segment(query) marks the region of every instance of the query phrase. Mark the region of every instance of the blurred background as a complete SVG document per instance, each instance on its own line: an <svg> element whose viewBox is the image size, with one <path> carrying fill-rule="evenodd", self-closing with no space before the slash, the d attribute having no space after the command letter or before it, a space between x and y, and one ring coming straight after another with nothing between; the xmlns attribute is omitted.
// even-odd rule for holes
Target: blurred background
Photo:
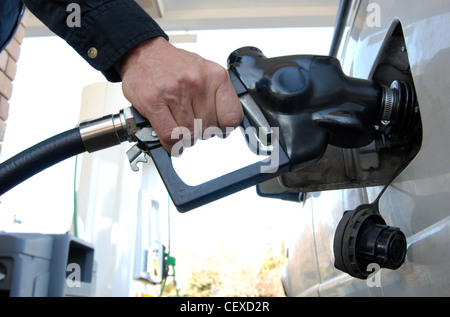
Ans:
<svg viewBox="0 0 450 317"><path fill-rule="evenodd" d="M118 165L127 165L125 151L130 145L102 153L105 172L93 172L95 158L88 154L67 160L42 172L0 197L0 230L12 232L73 233L96 245L97 277L97 292L101 295L160 295L161 285L155 290L153 284L138 285L133 277L132 261L136 235L136 208L137 192L144 194L151 190L144 183L152 182L152 176L147 180L127 167L120 167L120 177L111 178ZM150 195L156 197L161 211L159 217L161 241L176 261L176 279L180 296L284 296L280 280L281 269L284 262L285 242L298 214L302 212L300 203L260 198L253 187L184 214L178 213L158 180L148 186L159 188ZM31 15L25 16L26 34L20 45L20 57L17 62L17 72L13 81L14 90L9 102L9 113L0 156L2 161L47 138L74 127L86 115L104 115L109 102L119 109L129 106L121 94L120 84L108 84L100 73L92 68L61 39L53 35ZM338 1L227 1L226 5L219 1L166 1L155 1L163 5L164 10L156 18L176 46L196 53L225 67L228 55L241 46L257 46L268 57L295 54L328 54L333 32L333 27ZM255 159L246 146L241 134L237 131L227 139L202 141L175 161L177 171L186 182L201 182L217 174L223 174ZM172 280L167 279L163 295L177 296ZM142 6L154 14L154 1L141 1ZM96 109L89 108L93 100L106 100ZM109 209L98 206L107 199L114 206ZM109 188L120 184L118 192ZM106 169L107 164L115 165L113 169ZM102 276L101 269L107 269L108 273ZM107 90L112 97L102 96ZM120 205L122 209L113 209Z"/></svg>

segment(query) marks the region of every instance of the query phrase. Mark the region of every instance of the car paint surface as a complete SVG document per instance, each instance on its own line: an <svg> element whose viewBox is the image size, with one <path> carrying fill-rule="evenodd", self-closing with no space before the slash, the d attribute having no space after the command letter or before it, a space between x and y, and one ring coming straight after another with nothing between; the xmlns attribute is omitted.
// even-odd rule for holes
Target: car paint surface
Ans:
<svg viewBox="0 0 450 317"><path fill-rule="evenodd" d="M419 103L423 129L423 138L420 151L414 159L386 190L380 200L380 211L388 225L399 227L407 236L408 246L406 262L396 271L382 269L367 280L358 280L334 268L333 240L336 228L345 210L353 209L361 204L373 202L383 187L360 188L309 193L299 213L297 221L288 228L297 234L288 245L288 260L281 278L288 296L446 296L450 295L450 208L450 127L449 123L450 77L450 2L444 0L431 2L404 0L389 1L378 0L374 1L353 1L347 23L347 31L342 40L338 56L344 71L349 76L367 79L371 78L384 40L392 31L397 22L402 26L413 79ZM368 20L375 15L378 20Z"/></svg>

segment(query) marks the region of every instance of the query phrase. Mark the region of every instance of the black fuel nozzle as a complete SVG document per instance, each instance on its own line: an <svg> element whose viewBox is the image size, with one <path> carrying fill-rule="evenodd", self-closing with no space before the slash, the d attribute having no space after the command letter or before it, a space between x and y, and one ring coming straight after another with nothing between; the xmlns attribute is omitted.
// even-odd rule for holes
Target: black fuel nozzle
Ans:
<svg viewBox="0 0 450 317"><path fill-rule="evenodd" d="M243 47L231 53L228 59L228 67L240 80L260 108L270 125L280 129L280 142L292 163L299 168L317 161L324 153L328 144L344 148L356 148L370 144L381 130L387 133L406 133L408 128L412 125L413 117L409 116L404 120L406 111L403 110L404 104L408 104L408 113L413 113L416 102L413 89L406 84L397 82L390 88L373 81L354 78L345 75L338 60L329 56L297 55L268 58L258 49L253 47ZM399 124L405 127L398 128Z"/></svg>
<svg viewBox="0 0 450 317"><path fill-rule="evenodd" d="M137 170L136 162L145 161L145 155L150 155L178 211L186 212L244 189L296 170L307 167L320 160L329 145L348 148L361 147L372 142L381 129L377 129L382 123L388 126L392 124L392 115L402 117L401 112L395 110L397 101L402 99L397 96L394 88L388 88L376 82L349 77L344 74L337 58L326 56L298 55L267 58L257 48L245 47L232 52L228 59L228 72L236 93L244 108L243 131L250 149L258 155L265 156L263 160L195 186L188 185L183 182L174 169L170 155L158 142L149 127L144 127L132 135L139 141L128 153L133 170Z"/></svg>

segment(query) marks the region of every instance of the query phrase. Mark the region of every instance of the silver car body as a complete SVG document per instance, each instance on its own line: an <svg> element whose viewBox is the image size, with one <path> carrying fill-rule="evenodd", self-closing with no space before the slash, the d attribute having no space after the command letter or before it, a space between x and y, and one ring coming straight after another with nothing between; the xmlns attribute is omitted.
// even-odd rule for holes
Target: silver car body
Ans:
<svg viewBox="0 0 450 317"><path fill-rule="evenodd" d="M293 236L287 247L288 259L282 277L284 288L288 296L446 296L450 295L450 132L449 120L450 116L450 2L446 0L420 1L404 0L391 0L363 1L353 0L345 24L345 31L339 43L337 56L341 62L344 72L349 76L370 79L376 66L379 53L386 38L392 33L395 26L400 24L402 28L412 76L417 94L423 128L423 138L420 150L414 159L386 190L380 201L380 212L388 224L400 228L406 235L408 244L406 261L397 271L380 269L366 280L356 279L334 268L333 240L335 231L344 211L353 209L359 205L372 202L381 191L383 187L369 187L308 193L295 223L288 224Z"/></svg>

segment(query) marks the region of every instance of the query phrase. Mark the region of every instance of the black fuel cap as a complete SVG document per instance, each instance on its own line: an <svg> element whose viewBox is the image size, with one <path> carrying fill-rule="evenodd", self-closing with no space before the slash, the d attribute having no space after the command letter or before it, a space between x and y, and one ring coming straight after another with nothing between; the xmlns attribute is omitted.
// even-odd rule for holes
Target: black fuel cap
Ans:
<svg viewBox="0 0 450 317"><path fill-rule="evenodd" d="M368 270L369 264L374 263L378 264L380 268L385 268L395 270L399 268L405 261L407 249L407 241L405 235L399 228L387 226L384 220L378 210L374 205L362 205L354 210L346 211L337 228L334 241L335 265L336 268L354 277L362 279L366 279L373 272Z"/></svg>

